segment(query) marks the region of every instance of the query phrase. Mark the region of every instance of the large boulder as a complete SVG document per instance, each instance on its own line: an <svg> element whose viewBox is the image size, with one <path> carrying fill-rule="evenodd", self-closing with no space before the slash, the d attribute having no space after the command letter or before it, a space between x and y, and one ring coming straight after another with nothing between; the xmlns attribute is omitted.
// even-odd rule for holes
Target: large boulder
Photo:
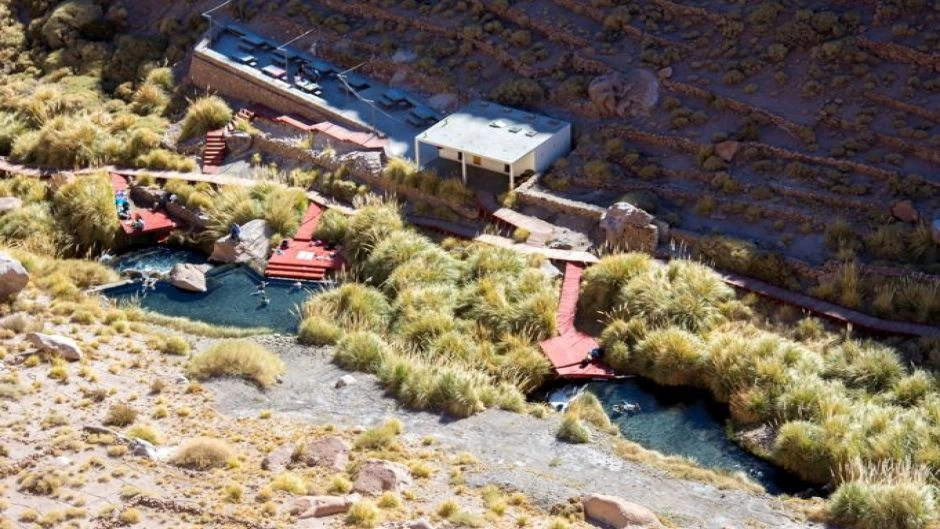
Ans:
<svg viewBox="0 0 940 529"><path fill-rule="evenodd" d="M354 491L370 495L378 495L386 491L398 492L404 488L410 486L412 482L411 474L407 468L400 464L382 460L367 460L360 468L353 486Z"/></svg>
<svg viewBox="0 0 940 529"><path fill-rule="evenodd" d="M73 339L58 335L51 335L35 332L31 332L26 335L26 339L34 346L43 352L56 353L64 359L71 361L79 361L83 357L81 349Z"/></svg>
<svg viewBox="0 0 940 529"><path fill-rule="evenodd" d="M331 496L304 496L296 498L293 502L290 509L291 514L295 515L300 519L330 516L337 514L345 513L358 498L354 495L345 497Z"/></svg>
<svg viewBox="0 0 940 529"><path fill-rule="evenodd" d="M896 218L903 222L912 223L916 222L921 218L918 212L914 207L911 201L907 200L899 201L894 203L891 208L891 214Z"/></svg>
<svg viewBox="0 0 940 529"><path fill-rule="evenodd" d="M174 265L170 271L169 277L171 284L180 289L186 291L203 293L207 291L206 279L204 266L188 263L179 263Z"/></svg>
<svg viewBox="0 0 940 529"><path fill-rule="evenodd" d="M344 469L349 460L350 447L347 443L338 437L329 437L306 443L296 456L296 462L311 467L317 466L331 468L335 470L340 470Z"/></svg>
<svg viewBox="0 0 940 529"><path fill-rule="evenodd" d="M614 529L645 528L649 529L663 527L654 512L642 506L617 497L597 494L588 494L582 497L582 502L586 519Z"/></svg>
<svg viewBox="0 0 940 529"><path fill-rule="evenodd" d="M241 225L240 241L233 241L230 234L217 240L209 260L224 263L252 263L261 264L266 260L270 247L270 239L273 233L264 219L257 219Z"/></svg>
<svg viewBox="0 0 940 529"><path fill-rule="evenodd" d="M15 259L6 253L0 252L0 301L11 298L18 294L28 284L29 276L26 270L19 261Z"/></svg>
<svg viewBox="0 0 940 529"><path fill-rule="evenodd" d="M658 227L654 224L654 217L642 209L625 202L616 202L601 216L600 227L604 230L607 243L614 247L632 251L654 252L658 245L660 239Z"/></svg>
<svg viewBox="0 0 940 529"><path fill-rule="evenodd" d="M18 209L22 206L22 200L16 197L4 196L0 198L0 214L4 214L4 213Z"/></svg>
<svg viewBox="0 0 940 529"><path fill-rule="evenodd" d="M658 101L659 93L659 82L655 74L646 70L638 69L632 69L625 72L613 72L599 76L592 80L588 87L588 93L591 101L603 115L624 117L632 115L648 115Z"/></svg>

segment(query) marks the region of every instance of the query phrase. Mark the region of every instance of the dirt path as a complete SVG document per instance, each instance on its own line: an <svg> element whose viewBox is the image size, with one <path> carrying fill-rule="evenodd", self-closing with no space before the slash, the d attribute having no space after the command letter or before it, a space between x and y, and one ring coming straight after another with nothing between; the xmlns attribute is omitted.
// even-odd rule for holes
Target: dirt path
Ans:
<svg viewBox="0 0 940 529"><path fill-rule="evenodd" d="M282 384L264 394L239 380L221 380L205 384L215 393L217 408L223 413L236 416L255 416L262 408L316 422L348 426L371 426L393 416L403 421L407 435L419 439L430 434L455 451L466 451L478 456L485 470L468 477L469 484L495 483L522 490L546 509L582 492L601 492L620 496L647 506L683 528L719 529L766 528L785 529L817 526L803 522L774 497L731 490L720 490L711 485L672 478L655 469L624 461L599 444L573 445L557 442L554 435L557 419L543 419L493 409L468 419L452 421L435 414L400 410L394 400L385 396L373 377L356 373L357 384L334 390L334 382L346 372L330 363L328 350L305 348L286 337L263 337L258 339L280 354L289 367Z"/></svg>

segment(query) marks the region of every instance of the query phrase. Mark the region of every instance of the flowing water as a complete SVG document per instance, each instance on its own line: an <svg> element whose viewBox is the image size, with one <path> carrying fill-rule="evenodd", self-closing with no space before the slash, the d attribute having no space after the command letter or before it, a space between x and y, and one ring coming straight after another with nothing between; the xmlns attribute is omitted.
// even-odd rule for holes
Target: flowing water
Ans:
<svg viewBox="0 0 940 529"><path fill-rule="evenodd" d="M666 454L687 457L705 467L743 473L772 493L797 493L805 491L808 487L806 483L770 463L747 452L729 439L725 427L728 417L726 408L712 399L706 391L659 386L643 379L628 379L620 381L588 383L584 389L596 395L614 424L618 426L623 437L650 449ZM639 404L640 412L617 414L613 406L623 402ZM560 390L571 394L571 385Z"/></svg>
<svg viewBox="0 0 940 529"><path fill-rule="evenodd" d="M726 407L714 401L705 391L663 387L639 378L620 381L588 383L585 389L596 394L624 437L663 454L687 457L706 467L744 473L773 493L797 493L808 489L807 485L794 476L745 451L728 438L725 427L728 417ZM207 274L208 293L193 293L182 291L165 282L157 282L151 290L138 282L105 290L104 295L121 300L136 300L143 307L166 315L183 317L213 324L243 327L266 327L285 334L296 333L299 308L311 293L324 288L324 283L306 282L299 287L292 281L265 279L246 267L228 265L215 268ZM120 270L130 269L166 272L177 262L205 263L205 257L187 250L158 248L121 256L113 264ZM616 415L613 408L620 402L638 403L642 412ZM262 303L257 287L262 280L266 281L265 294L269 303ZM579 387L570 385L559 388L569 398Z"/></svg>

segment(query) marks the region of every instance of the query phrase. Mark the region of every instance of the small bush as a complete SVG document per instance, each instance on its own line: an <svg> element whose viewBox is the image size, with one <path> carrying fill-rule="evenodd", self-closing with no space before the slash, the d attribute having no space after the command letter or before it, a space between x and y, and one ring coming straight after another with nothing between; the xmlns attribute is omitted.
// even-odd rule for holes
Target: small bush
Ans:
<svg viewBox="0 0 940 529"><path fill-rule="evenodd" d="M223 376L233 376L243 378L254 382L262 387L267 387L275 383L280 375L285 371L286 367L281 359L276 355L255 342L247 340L225 340L214 344L205 351L196 355L192 358L188 367L189 373L200 379L205 379Z"/></svg>
<svg viewBox="0 0 940 529"><path fill-rule="evenodd" d="M278 490L287 492L296 495L302 495L307 493L308 487L306 482L303 477L291 472L283 472L274 478L270 486L274 490Z"/></svg>
<svg viewBox="0 0 940 529"><path fill-rule="evenodd" d="M321 216L313 237L317 239L329 242L341 242L346 238L348 223L348 218L340 212L334 209L329 209Z"/></svg>
<svg viewBox="0 0 940 529"><path fill-rule="evenodd" d="M132 424L136 419L138 413L135 409L128 405L123 403L117 403L111 407L104 421L104 424L112 426L123 427Z"/></svg>
<svg viewBox="0 0 940 529"><path fill-rule="evenodd" d="M369 332L354 332L348 334L337 344L334 356L335 361L344 368L372 373L378 371L387 357L388 344L377 334Z"/></svg>
<svg viewBox="0 0 940 529"><path fill-rule="evenodd" d="M589 430L582 422L582 421L571 415L566 415L563 419L556 433L556 437L561 441L576 444L589 443L591 440L591 435Z"/></svg>
<svg viewBox="0 0 940 529"><path fill-rule="evenodd" d="M162 353L174 355L185 355L189 353L190 349L190 345L187 340L179 336L171 336L164 340L160 349Z"/></svg>
<svg viewBox="0 0 940 529"><path fill-rule="evenodd" d="M346 516L345 521L346 525L365 528L372 528L377 524L380 518L380 511L370 500L361 500L351 506Z"/></svg>
<svg viewBox="0 0 940 529"><path fill-rule="evenodd" d="M162 442L162 437L159 431L155 428L153 426L140 424L134 426L127 431L127 436L133 438L145 440L154 445L158 445Z"/></svg>
<svg viewBox="0 0 940 529"><path fill-rule="evenodd" d="M396 442L397 436L401 434L403 430L403 425L398 419L392 419L379 426L367 430L358 437L354 445L358 449L379 450L388 448Z"/></svg>
<svg viewBox="0 0 940 529"><path fill-rule="evenodd" d="M318 316L314 316L303 319L300 324L298 330L298 341L303 344L316 346L333 345L342 337L342 330L327 319Z"/></svg>
<svg viewBox="0 0 940 529"><path fill-rule="evenodd" d="M171 463L177 466L198 470L206 470L225 467L235 456L234 450L222 440L212 438L202 437L189 440L180 447L171 459Z"/></svg>
<svg viewBox="0 0 940 529"><path fill-rule="evenodd" d="M206 96L193 101L189 107L183 122L180 139L187 139L203 135L208 131L224 127L232 118L232 111L224 100L216 96Z"/></svg>

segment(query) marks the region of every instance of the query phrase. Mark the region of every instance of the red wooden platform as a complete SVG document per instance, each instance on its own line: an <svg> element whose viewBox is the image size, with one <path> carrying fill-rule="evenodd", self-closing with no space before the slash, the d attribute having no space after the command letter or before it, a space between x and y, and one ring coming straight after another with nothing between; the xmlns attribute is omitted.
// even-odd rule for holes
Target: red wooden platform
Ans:
<svg viewBox="0 0 940 529"><path fill-rule="evenodd" d="M324 210L315 203L311 202L305 214L298 230L290 241L287 250L276 250L269 260L264 272L265 276L281 278L305 280L318 280L323 279L328 271L342 269L347 263L339 251L329 250L324 246L311 239Z"/></svg>
<svg viewBox="0 0 940 529"><path fill-rule="evenodd" d="M171 219L167 214L161 211L154 211L132 207L130 220L121 220L120 223L125 234L132 236L139 236L143 235L168 232L177 227L176 222ZM127 195L129 186L127 180L123 175L114 172L110 172L111 185L115 192L124 191ZM144 230L135 230L133 227L133 219L139 216L144 222Z"/></svg>
<svg viewBox="0 0 940 529"><path fill-rule="evenodd" d="M575 379L614 379L615 375L609 367L598 361L586 361L591 351L599 346L592 337L576 330L575 321L580 289L580 283L584 268L580 263L567 262L566 264L556 320L560 336L540 342L540 348L552 364L557 375L562 378Z"/></svg>

